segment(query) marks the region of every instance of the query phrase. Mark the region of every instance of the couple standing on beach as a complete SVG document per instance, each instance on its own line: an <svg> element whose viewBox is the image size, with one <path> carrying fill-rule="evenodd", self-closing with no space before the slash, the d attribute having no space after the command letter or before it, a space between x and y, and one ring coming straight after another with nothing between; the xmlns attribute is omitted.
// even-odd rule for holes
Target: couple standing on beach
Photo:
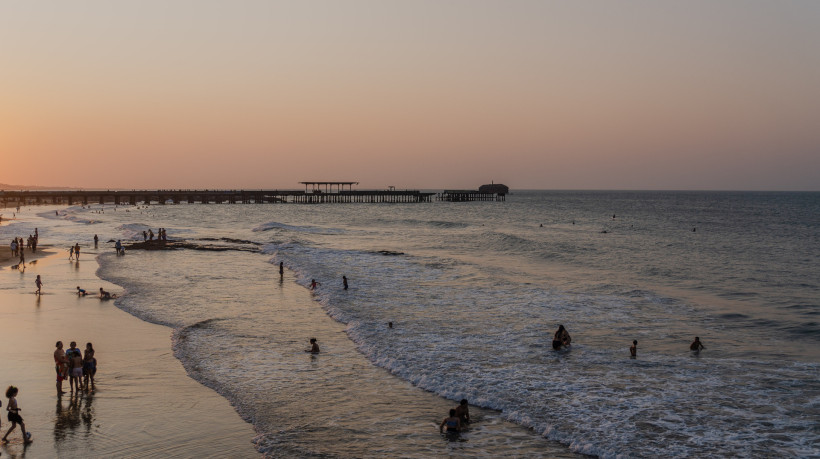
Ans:
<svg viewBox="0 0 820 459"><path fill-rule="evenodd" d="M56 374L56 385L58 398L66 392L62 390L62 383L65 379L69 379L71 392L79 392L83 387L83 376L85 390L93 389L97 362L94 356L95 352L91 342L87 343L84 356L76 346L76 342L71 342L70 347L67 351L63 351L63 342L57 341L54 355Z"/></svg>

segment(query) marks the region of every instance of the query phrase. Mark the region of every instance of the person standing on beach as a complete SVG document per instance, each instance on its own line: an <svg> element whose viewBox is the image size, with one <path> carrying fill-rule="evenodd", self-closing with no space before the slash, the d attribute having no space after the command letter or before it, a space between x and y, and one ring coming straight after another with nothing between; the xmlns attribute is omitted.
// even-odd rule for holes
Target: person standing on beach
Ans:
<svg viewBox="0 0 820 459"><path fill-rule="evenodd" d="M43 283L40 275L37 275L36 279L35 280L35 284L37 287L37 295L40 295L41 293L41 289L44 284Z"/></svg>
<svg viewBox="0 0 820 459"><path fill-rule="evenodd" d="M149 236L149 240L152 241L153 241L154 237L154 234L152 230L150 229L148 230Z"/></svg>
<svg viewBox="0 0 820 459"><path fill-rule="evenodd" d="M74 248L76 260L79 261L80 255L80 248L79 243L76 243Z"/></svg>
<svg viewBox="0 0 820 459"><path fill-rule="evenodd" d="M279 265L279 269L280 279L283 278L284 273L283 262L280 261Z"/></svg>
<svg viewBox="0 0 820 459"><path fill-rule="evenodd" d="M66 351L66 357L68 360L68 367L70 386L70 392L79 391L80 387L80 379L82 378L83 358L80 350L76 346L76 342L71 341L69 350Z"/></svg>
<svg viewBox="0 0 820 459"><path fill-rule="evenodd" d="M54 355L56 375L56 382L57 393L58 397L65 393L62 389L62 382L65 378L66 374L66 364L67 362L65 353L63 350L63 344L60 340L56 344L56 349L53 355Z"/></svg>
<svg viewBox="0 0 820 459"><path fill-rule="evenodd" d="M91 390L95 389L94 378L96 371L96 366L97 362L94 356L95 352L91 343L89 342L86 346L85 353L83 357L83 364L84 384L85 390L89 390L89 380Z"/></svg>
<svg viewBox="0 0 820 459"><path fill-rule="evenodd" d="M69 260L73 260L74 258L74 246L71 246L69 250L70 256L69 255Z"/></svg>
<svg viewBox="0 0 820 459"><path fill-rule="evenodd" d="M98 247L98 243L99 239L97 234L95 234L93 239L94 241L94 248L96 249Z"/></svg>
<svg viewBox="0 0 820 459"><path fill-rule="evenodd" d="M148 235L147 231L144 230L143 232L144 242L147 241L148 237Z"/></svg>
<svg viewBox="0 0 820 459"><path fill-rule="evenodd" d="M6 397L9 399L7 408L8 414L8 419L12 424L11 426L2 439L3 444L8 442L7 437L16 427L18 423L21 427L24 443L31 443L31 434L27 432L22 418L19 414L20 409L17 404L16 397L19 391L17 387L13 386L9 386L6 391Z"/></svg>
<svg viewBox="0 0 820 459"><path fill-rule="evenodd" d="M348 280L345 275L342 276L343 284L343 288L344 290L348 290Z"/></svg>

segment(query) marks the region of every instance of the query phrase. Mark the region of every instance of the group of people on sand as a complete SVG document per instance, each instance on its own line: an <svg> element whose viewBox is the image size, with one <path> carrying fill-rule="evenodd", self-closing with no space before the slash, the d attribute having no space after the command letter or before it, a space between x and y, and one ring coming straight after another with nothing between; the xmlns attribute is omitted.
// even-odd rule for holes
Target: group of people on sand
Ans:
<svg viewBox="0 0 820 459"><path fill-rule="evenodd" d="M81 352L76 346L76 342L72 341L68 350L64 350L62 341L57 341L54 356L56 375L56 386L58 398L66 393L63 389L62 385L64 380L69 379L71 393L75 392L79 394L81 390L95 390L94 377L96 373L97 363L93 346L90 342L86 344L85 353Z"/></svg>
<svg viewBox="0 0 820 459"><path fill-rule="evenodd" d="M149 228L146 232L144 229L143 233L144 241L154 241L155 233ZM165 228L158 228L158 232L156 233L157 240L167 241L167 234Z"/></svg>
<svg viewBox="0 0 820 459"><path fill-rule="evenodd" d="M18 267L25 268L25 257L24 248L30 249L32 253L36 252L39 236L37 227L35 229L35 233L29 236L25 241L25 248L24 245L24 239L21 237L14 238L10 244L11 253L13 257L19 257L19 263Z"/></svg>

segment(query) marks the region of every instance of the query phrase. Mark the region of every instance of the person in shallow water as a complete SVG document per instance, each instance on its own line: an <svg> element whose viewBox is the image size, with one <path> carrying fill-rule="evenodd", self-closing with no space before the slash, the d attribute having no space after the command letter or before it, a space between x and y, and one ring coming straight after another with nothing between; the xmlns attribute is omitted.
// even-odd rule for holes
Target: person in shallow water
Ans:
<svg viewBox="0 0 820 459"><path fill-rule="evenodd" d="M318 286L322 284L318 282L314 279L312 279L311 282L310 286L310 290L315 290L317 287Z"/></svg>
<svg viewBox="0 0 820 459"><path fill-rule="evenodd" d="M638 344L637 340L633 340L633 345L629 347L630 355L632 358L636 357L637 349L637 344Z"/></svg>
<svg viewBox="0 0 820 459"><path fill-rule="evenodd" d="M343 288L344 290L348 290L348 280L345 275L342 276L343 284Z"/></svg>
<svg viewBox="0 0 820 459"><path fill-rule="evenodd" d="M699 338L700 337L695 337L694 341L690 344L690 350L696 352L700 352L700 350L705 349L705 348Z"/></svg>
<svg viewBox="0 0 820 459"><path fill-rule="evenodd" d="M559 350L562 347L567 347L571 345L571 338L569 334L563 325L559 325L559 329L555 332L553 340L552 345L555 350Z"/></svg>
<svg viewBox="0 0 820 459"><path fill-rule="evenodd" d="M462 399L459 404L455 409L455 414L460 420L462 425L465 425L471 422L469 412L468 403L468 399Z"/></svg>
<svg viewBox="0 0 820 459"><path fill-rule="evenodd" d="M461 423L460 419L456 415L456 409L451 409L449 412L449 416L442 421L440 425L440 432L444 432L446 425L446 431L448 434L452 434L460 432L461 428Z"/></svg>
<svg viewBox="0 0 820 459"><path fill-rule="evenodd" d="M304 351L314 354L316 354L320 352L319 346L318 346L316 338L311 338L310 340L311 348Z"/></svg>

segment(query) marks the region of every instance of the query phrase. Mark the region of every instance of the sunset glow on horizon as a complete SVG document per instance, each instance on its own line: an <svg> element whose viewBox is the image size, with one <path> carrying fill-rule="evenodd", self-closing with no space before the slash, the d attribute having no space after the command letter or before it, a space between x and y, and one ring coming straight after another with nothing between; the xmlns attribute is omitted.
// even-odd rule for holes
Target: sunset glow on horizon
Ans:
<svg viewBox="0 0 820 459"><path fill-rule="evenodd" d="M515 189L665 189L820 190L820 3L796 1L657 2L447 1L355 1L3 2L0 11L0 183L100 188L299 188L302 180L358 181L361 188L473 188L492 180Z"/></svg>

